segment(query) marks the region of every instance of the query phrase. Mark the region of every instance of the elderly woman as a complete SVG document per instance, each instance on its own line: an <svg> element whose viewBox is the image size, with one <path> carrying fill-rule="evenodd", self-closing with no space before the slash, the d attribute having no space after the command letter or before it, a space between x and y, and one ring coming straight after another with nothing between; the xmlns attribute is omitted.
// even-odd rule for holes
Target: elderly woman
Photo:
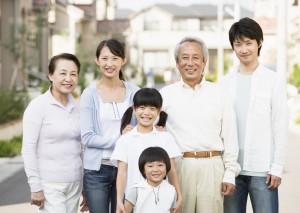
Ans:
<svg viewBox="0 0 300 213"><path fill-rule="evenodd" d="M82 190L82 172L81 141L79 123L79 110L75 104L72 94L77 84L80 67L80 63L76 56L67 53L54 56L50 61L48 77L51 83L49 90L31 101L24 113L23 122L23 142L22 153L25 169L30 187L31 191L31 204L35 205L39 207L39 212L48 213L52 213L56 212L63 213L75 213L78 209L79 200Z"/></svg>

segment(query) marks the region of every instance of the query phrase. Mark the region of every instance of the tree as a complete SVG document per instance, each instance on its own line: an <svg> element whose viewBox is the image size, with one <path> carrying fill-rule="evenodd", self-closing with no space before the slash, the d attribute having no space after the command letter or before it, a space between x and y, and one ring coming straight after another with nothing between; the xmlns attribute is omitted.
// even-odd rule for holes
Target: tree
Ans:
<svg viewBox="0 0 300 213"><path fill-rule="evenodd" d="M289 82L293 85L298 88L299 91L300 87L300 66L298 64L294 64L292 73L290 74L289 78Z"/></svg>

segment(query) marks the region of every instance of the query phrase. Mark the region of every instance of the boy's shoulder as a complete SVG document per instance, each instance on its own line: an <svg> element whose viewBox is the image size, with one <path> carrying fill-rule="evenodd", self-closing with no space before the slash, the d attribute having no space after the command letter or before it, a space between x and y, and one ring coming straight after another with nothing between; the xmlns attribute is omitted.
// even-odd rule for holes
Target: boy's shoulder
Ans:
<svg viewBox="0 0 300 213"><path fill-rule="evenodd" d="M175 187L166 180L163 180L161 184L161 186L164 186L175 190Z"/></svg>

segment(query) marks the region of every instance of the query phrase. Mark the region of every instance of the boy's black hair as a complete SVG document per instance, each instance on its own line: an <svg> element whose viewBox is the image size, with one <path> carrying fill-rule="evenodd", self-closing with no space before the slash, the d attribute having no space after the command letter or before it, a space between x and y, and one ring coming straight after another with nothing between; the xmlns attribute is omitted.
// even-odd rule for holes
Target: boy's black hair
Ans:
<svg viewBox="0 0 300 213"><path fill-rule="evenodd" d="M263 33L262 29L258 23L252 19L247 17L240 19L239 21L234 23L231 27L229 31L229 40L232 48L234 51L234 47L233 43L238 40L242 41L244 38L255 39L260 47L258 49L258 57L260 54L260 52L262 45L260 45L263 40Z"/></svg>
<svg viewBox="0 0 300 213"><path fill-rule="evenodd" d="M140 106L152 106L158 108L156 109L161 109L163 102L163 100L161 94L156 89L152 88L142 88L136 92L133 98L133 107L136 108ZM120 131L122 135L123 130L131 121L133 109L130 106L125 112L122 117ZM160 126L164 127L166 123L167 117L167 113L163 111L161 111L159 116L159 120L156 126Z"/></svg>
<svg viewBox="0 0 300 213"><path fill-rule="evenodd" d="M141 154L139 158L139 162L138 162L140 173L141 171L142 176L146 179L146 176L144 171L144 167L146 163L151 162L161 161L165 163L166 167L166 173L167 175L171 168L171 164L170 159L168 154L163 148L159 147L148 147L150 148L146 148ZM165 176L164 179L166 178Z"/></svg>

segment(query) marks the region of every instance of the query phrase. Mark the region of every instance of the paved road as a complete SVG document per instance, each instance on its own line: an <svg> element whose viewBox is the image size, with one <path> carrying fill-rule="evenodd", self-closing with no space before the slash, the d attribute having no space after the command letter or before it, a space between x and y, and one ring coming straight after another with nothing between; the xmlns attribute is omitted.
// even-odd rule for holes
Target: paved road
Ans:
<svg viewBox="0 0 300 213"><path fill-rule="evenodd" d="M25 173L23 169L19 171L14 175L5 181L4 183L0 184L0 206L6 205L17 204L28 202L30 201L30 191L29 187L27 183L27 178Z"/></svg>

